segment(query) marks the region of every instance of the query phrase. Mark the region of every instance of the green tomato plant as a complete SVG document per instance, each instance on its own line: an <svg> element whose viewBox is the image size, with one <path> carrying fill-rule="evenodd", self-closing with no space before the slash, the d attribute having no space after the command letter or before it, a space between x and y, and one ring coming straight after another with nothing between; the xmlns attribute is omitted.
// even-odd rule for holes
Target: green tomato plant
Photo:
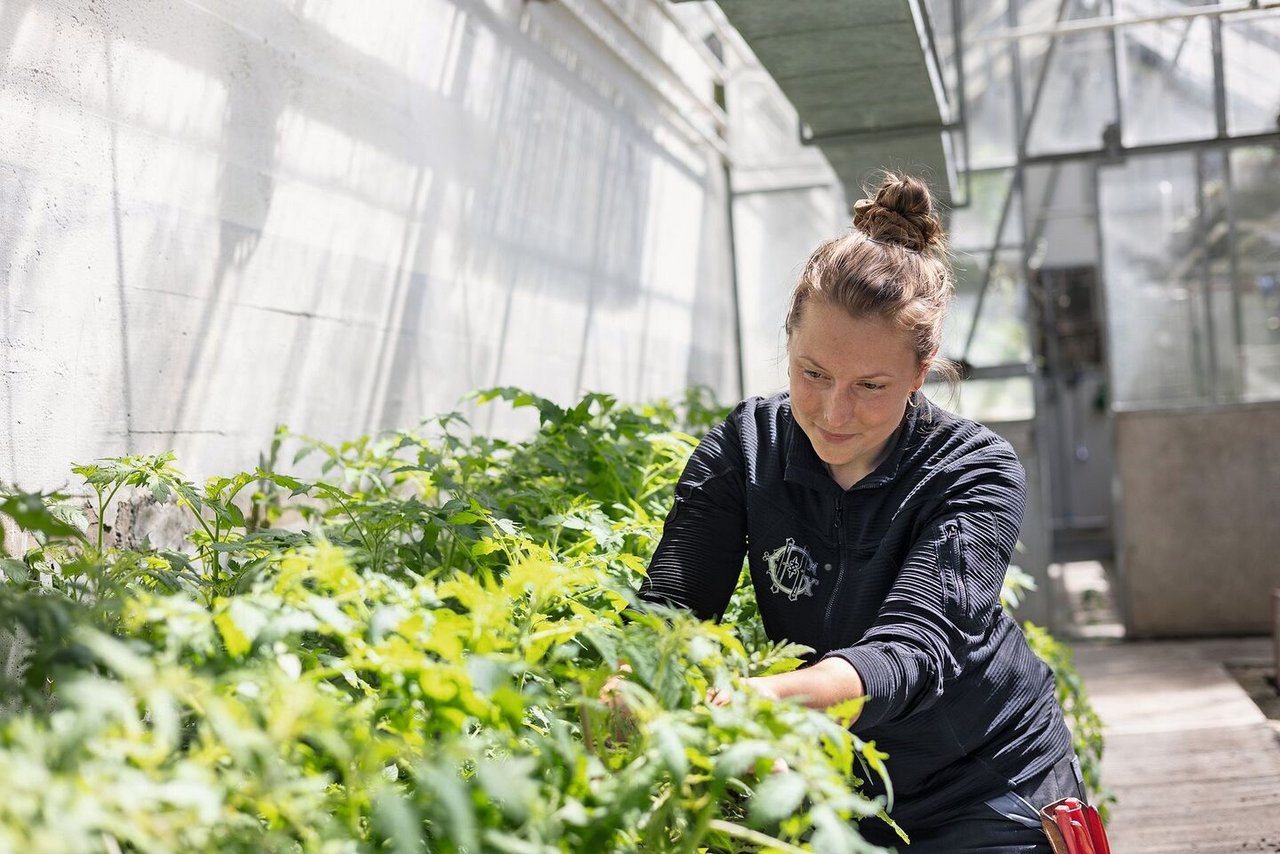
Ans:
<svg viewBox="0 0 1280 854"><path fill-rule="evenodd" d="M854 706L819 712L753 695L743 678L796 667L806 649L764 638L745 582L720 626L660 610L622 618L658 538L676 479L702 431L724 416L703 392L679 403L626 406L596 393L567 408L518 389L500 388L475 397L537 411L538 430L521 442L477 435L453 412L410 429L333 444L279 430L255 470L192 484L168 454L121 457L73 466L91 494L87 513L72 497L5 491L0 508L34 545L0 566L0 851L98 852L195 850L345 852L784 851L871 852L858 823L887 821L885 800L863 794L864 781L889 778L892 760L847 729ZM140 495L187 509L191 532L185 550L112 544L103 521L122 499ZM607 703L600 691L622 660L633 670ZM705 702L711 688L734 695L725 707Z"/></svg>

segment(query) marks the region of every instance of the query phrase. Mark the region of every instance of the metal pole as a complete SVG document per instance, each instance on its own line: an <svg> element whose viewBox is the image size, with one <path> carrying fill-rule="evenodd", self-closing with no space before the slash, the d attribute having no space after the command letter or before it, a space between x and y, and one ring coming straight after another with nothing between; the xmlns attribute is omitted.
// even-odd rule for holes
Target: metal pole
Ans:
<svg viewBox="0 0 1280 854"><path fill-rule="evenodd" d="M1275 145L1280 142L1280 131L1265 132L1217 138L1186 140L1129 147L1123 147L1113 150L1103 149L1029 156L1025 158L1024 165L1042 165L1057 162L1084 160L1118 161L1130 156L1141 156L1155 154L1167 154L1200 150L1251 145Z"/></svg>
<svg viewBox="0 0 1280 854"><path fill-rule="evenodd" d="M1197 7L1180 11L1120 19L1114 16L1083 19L1056 24L1050 27L1012 27L1005 31L980 37L975 41L980 42L1018 41L1029 38L1048 36L1052 37L1138 25L1186 20L1206 16L1215 16L1280 9L1280 0L1261 2L1257 0L1242 2Z"/></svg>
<svg viewBox="0 0 1280 854"><path fill-rule="evenodd" d="M1204 332L1202 336L1197 319L1195 301L1189 297L1195 291L1188 286L1188 317L1191 329L1197 390L1198 395L1216 403L1216 395L1213 388L1214 363L1212 325L1209 289L1209 267L1207 253L1207 220L1205 190L1205 175L1204 152L1197 152L1195 159L1196 201L1197 206L1196 217L1197 241L1199 245L1199 287L1203 309Z"/></svg>
<svg viewBox="0 0 1280 854"><path fill-rule="evenodd" d="M1246 369L1243 310L1240 294L1240 280L1237 219L1234 197L1234 179L1231 154L1227 151L1224 155L1223 163L1228 229L1228 253L1231 305L1233 321L1233 336L1235 348L1235 357L1234 396L1238 399L1242 398L1246 392Z"/></svg>
<svg viewBox="0 0 1280 854"><path fill-rule="evenodd" d="M970 136L967 118L967 98L965 82L963 29L964 19L960 0L952 0L951 7L954 61L956 69L956 88L958 107L958 116L951 116L960 124L961 142L964 153L964 200L963 205L952 204L952 208L966 207L972 203L972 181Z"/></svg>
<svg viewBox="0 0 1280 854"><path fill-rule="evenodd" d="M722 160L726 197L726 207L730 270L730 278L732 301L738 394L738 400L745 399L745 360L743 340L740 288L737 266L736 232L735 228L734 211L735 196L732 186L731 166L727 159Z"/></svg>

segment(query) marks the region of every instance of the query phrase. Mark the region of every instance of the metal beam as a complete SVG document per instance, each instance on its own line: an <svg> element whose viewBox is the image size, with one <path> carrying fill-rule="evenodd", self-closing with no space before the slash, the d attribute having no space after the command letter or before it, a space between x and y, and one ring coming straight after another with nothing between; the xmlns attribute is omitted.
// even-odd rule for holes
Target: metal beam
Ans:
<svg viewBox="0 0 1280 854"><path fill-rule="evenodd" d="M1255 144L1260 145L1270 145L1280 143L1280 130L1272 132L1169 142L1110 149L1098 149L1030 156L1023 158L1022 165L1041 165L1078 160L1097 159L1103 162L1118 162L1130 156L1170 153L1189 152L1221 147L1231 147Z"/></svg>
<svg viewBox="0 0 1280 854"><path fill-rule="evenodd" d="M802 121L801 125L800 142L805 145L813 145L826 142L848 141L866 138L880 140L919 136L956 130L960 126L956 123L931 123L891 126L887 127L823 132L815 134Z"/></svg>
<svg viewBox="0 0 1280 854"><path fill-rule="evenodd" d="M1280 10L1280 0L1246 0L1246 2L1226 3L1191 8L1180 11L1128 18L1120 18L1112 16L1073 20L1047 27L1017 27L975 38L974 43L987 43L1019 40L1038 37L1054 37L1086 32L1107 30L1136 25L1182 20L1206 16L1215 16L1272 10Z"/></svg>

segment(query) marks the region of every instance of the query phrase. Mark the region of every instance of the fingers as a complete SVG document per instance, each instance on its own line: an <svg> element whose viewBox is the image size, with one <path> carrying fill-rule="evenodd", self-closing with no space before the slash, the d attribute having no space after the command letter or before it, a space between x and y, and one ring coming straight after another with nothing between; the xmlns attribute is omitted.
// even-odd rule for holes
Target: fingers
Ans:
<svg viewBox="0 0 1280 854"><path fill-rule="evenodd" d="M634 672L629 664L623 662L618 665L616 673L609 677L601 688L597 699L601 702L616 708L621 705L621 699L619 695L619 690L627 675Z"/></svg>

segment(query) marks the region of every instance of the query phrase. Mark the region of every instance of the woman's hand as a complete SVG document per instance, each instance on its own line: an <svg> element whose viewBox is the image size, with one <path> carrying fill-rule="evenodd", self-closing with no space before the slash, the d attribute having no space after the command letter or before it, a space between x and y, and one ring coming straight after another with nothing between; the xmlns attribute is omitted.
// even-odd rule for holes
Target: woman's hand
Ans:
<svg viewBox="0 0 1280 854"><path fill-rule="evenodd" d="M747 687L756 693L771 700L796 699L811 708L822 710L845 701L864 696L863 683L855 668L844 659L833 657L821 660L812 666L785 673L746 679ZM717 707L730 703L731 693L711 689L708 693L708 702Z"/></svg>
<svg viewBox="0 0 1280 854"><path fill-rule="evenodd" d="M633 672L631 666L625 662L620 662L618 666L616 672L606 680L598 695L598 700L614 709L623 708L618 693L622 682L626 680L626 675Z"/></svg>

